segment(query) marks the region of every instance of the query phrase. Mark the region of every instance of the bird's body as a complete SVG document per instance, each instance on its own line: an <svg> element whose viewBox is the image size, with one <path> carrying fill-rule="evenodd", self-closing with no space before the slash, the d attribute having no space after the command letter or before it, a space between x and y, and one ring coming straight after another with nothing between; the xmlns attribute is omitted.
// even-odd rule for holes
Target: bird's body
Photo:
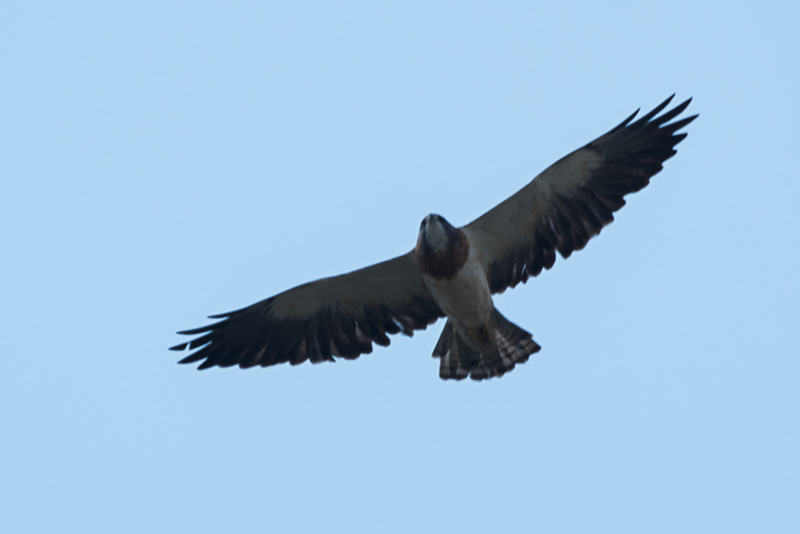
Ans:
<svg viewBox="0 0 800 534"><path fill-rule="evenodd" d="M503 321L494 306L486 272L482 264L479 248L470 246L469 236L463 229L456 229L440 215L430 213L422 222L417 244L413 252L424 282L434 301L447 317L447 324L433 354L442 359L442 378L464 378L472 370L480 365L482 357L488 364L481 372L489 376L498 376L511 369L517 361L522 361L539 348L528 333L507 321ZM518 348L517 358L512 354L506 354L513 343L505 339L501 325L508 325L514 333L521 334L519 341L524 341Z"/></svg>
<svg viewBox="0 0 800 534"><path fill-rule="evenodd" d="M480 259L475 247L470 247L468 239L463 231L455 229L442 217L432 213L424 219L418 239L418 243L413 252L415 259L421 270L424 283L437 305L456 326L457 330L465 334L468 330L477 328L486 324L490 317L493 305L486 275L480 263Z"/></svg>
<svg viewBox="0 0 800 534"><path fill-rule="evenodd" d="M424 273L423 279L435 302L451 321L462 335L485 326L491 317L491 313L494 308L486 276L478 260L473 252L456 275L452 278L437 278Z"/></svg>
<svg viewBox="0 0 800 534"><path fill-rule="evenodd" d="M506 319L494 306L491 296L528 279L553 265L558 251L565 259L613 220L613 213L625 205L624 195L642 189L675 152L674 147L687 135L675 133L694 120L693 116L668 124L688 106L690 99L658 117L672 97L632 124L633 115L606 134L556 162L510 198L466 226L457 229L439 215L429 214L422 222L415 248L407 254L357 271L304 284L243 309L211 318L222 318L218 323L182 333L200 337L171 349L199 349L180 361L185 364L202 360L201 369L213 366L268 366L284 362L292 363L330 361L337 357L350 359L372 351L372 344L389 345L388 334L403 333L409 335L445 316L448 320L432 355L440 359L440 376L445 379L470 377L477 380L503 375L540 349L529 333Z"/></svg>

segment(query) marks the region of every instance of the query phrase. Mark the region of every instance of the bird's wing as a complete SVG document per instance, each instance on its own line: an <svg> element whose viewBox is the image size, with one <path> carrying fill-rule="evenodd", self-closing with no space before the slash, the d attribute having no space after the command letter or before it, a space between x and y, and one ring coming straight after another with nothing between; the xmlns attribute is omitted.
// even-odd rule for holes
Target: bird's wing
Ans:
<svg viewBox="0 0 800 534"><path fill-rule="evenodd" d="M697 115L669 123L687 108L691 98L659 116L672 99L673 95L646 115L631 123L639 110L609 132L553 164L518 192L463 228L471 244L479 249L492 293L501 292L553 266L557 250L565 259L575 250L579 250L606 225L613 221L613 213L625 204L624 196L645 188L652 176L661 171L664 161L676 154L674 147L688 135L677 132L695 119Z"/></svg>
<svg viewBox="0 0 800 534"><path fill-rule="evenodd" d="M423 329L444 315L427 291L412 254L407 254L357 271L304 284L237 311L210 317L223 320L207 326L178 333L198 336L194 340L177 345L171 350L198 349L179 362L190 363L204 360L198 368L203 369L217 365L223 367L238 365L243 368L259 365L266 366L288 362L294 365L307 360L314 362L333 360L335 356L351 359L372 351L372 342L386 347L390 342L387 334L403 333L410 336L415 329Z"/></svg>

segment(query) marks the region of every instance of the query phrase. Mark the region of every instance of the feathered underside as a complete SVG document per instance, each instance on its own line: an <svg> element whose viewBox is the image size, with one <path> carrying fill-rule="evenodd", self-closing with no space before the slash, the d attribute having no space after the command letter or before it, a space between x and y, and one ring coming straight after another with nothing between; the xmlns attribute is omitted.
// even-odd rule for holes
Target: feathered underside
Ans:
<svg viewBox="0 0 800 534"><path fill-rule="evenodd" d="M470 247L478 251L492 293L501 292L553 266L556 250L565 258L580 249L614 219L613 214L625 204L624 196L645 187L687 134L677 132L693 121L697 115L671 122L689 106L690 99L659 116L671 101L671 97L634 123L635 113L606 134L556 162L510 198L461 229ZM220 322L179 333L198 337L171 349L192 351L181 363L201 362L199 368L236 366L247 367L291 363L333 361L335 357L351 359L372 351L372 344L389 345L389 335L400 333L409 334L426 327L445 315L426 288L413 252L346 274L304 284L237 311L213 317ZM514 365L495 365L487 376L511 369ZM508 361L518 364L528 358L526 353ZM464 375L456 367L453 378Z"/></svg>

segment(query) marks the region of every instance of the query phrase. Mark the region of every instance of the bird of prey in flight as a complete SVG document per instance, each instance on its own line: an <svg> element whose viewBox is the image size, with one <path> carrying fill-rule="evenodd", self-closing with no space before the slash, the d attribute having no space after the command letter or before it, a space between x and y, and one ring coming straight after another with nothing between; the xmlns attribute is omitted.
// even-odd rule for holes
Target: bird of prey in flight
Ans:
<svg viewBox="0 0 800 534"><path fill-rule="evenodd" d="M334 357L353 359L372 351L373 343L388 347L391 334L403 333L409 336L446 316L447 320L432 355L440 360L441 379L485 379L503 375L541 349L528 332L508 320L495 308L491 297L554 266L557 252L564 258L581 249L613 219L613 213L625 205L624 195L644 189L687 134L677 132L693 121L697 115L673 121L689 106L690 99L663 113L674 95L634 122L638 110L609 132L557 161L511 197L465 226L457 228L435 213L423 218L414 250L397 257L353 272L306 283L239 310L209 317L220 321L203 327L178 333L198 337L170 348L177 351L194 350L179 363L203 362L197 368L270 366L281 363L334 361Z"/></svg>

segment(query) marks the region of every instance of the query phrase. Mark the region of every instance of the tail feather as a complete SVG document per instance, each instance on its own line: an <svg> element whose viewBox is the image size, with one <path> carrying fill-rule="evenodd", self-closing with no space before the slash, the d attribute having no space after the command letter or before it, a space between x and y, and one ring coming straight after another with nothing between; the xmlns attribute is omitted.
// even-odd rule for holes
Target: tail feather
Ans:
<svg viewBox="0 0 800 534"><path fill-rule="evenodd" d="M480 352L469 346L448 320L432 355L441 358L440 371L440 378L461 380L469 376L476 381L502 375L514 368L516 364L527 361L530 355L539 351L540 347L532 338L531 334L509 321L495 309L492 313L490 330L492 338L489 350Z"/></svg>
<svg viewBox="0 0 800 534"><path fill-rule="evenodd" d="M464 379L469 375L469 371L480 361L480 354L469 347L455 331L452 323L448 320L434 350L433 357L441 357L440 372L440 378L445 379L452 378L458 380Z"/></svg>

